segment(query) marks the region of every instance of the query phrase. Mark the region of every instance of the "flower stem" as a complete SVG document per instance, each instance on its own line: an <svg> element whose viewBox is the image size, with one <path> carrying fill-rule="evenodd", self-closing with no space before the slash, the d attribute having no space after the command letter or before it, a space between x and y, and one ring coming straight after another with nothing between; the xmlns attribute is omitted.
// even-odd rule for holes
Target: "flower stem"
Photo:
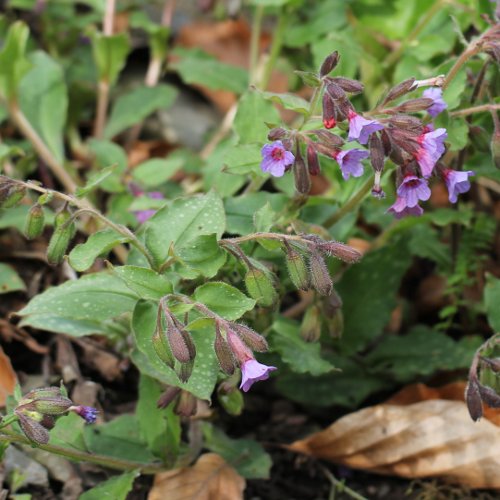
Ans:
<svg viewBox="0 0 500 500"><path fill-rule="evenodd" d="M250 83L254 85L257 81L257 72L259 52L260 39L262 22L263 19L264 7L263 5L257 5L255 9L252 25L251 33L249 61L250 71Z"/></svg>
<svg viewBox="0 0 500 500"><path fill-rule="evenodd" d="M274 34L270 54L265 66L263 76L261 82L261 87L264 91L268 87L272 72L274 68L282 47L287 24L288 17L283 9L282 9L279 14L276 28Z"/></svg>
<svg viewBox="0 0 500 500"><path fill-rule="evenodd" d="M454 117L459 116L465 116L480 112L500 110L500 104L485 104L481 105L450 112L450 116Z"/></svg>
<svg viewBox="0 0 500 500"><path fill-rule="evenodd" d="M335 224L346 215L352 211L362 202L365 197L370 191L373 185L373 176L370 176L361 187L341 208L325 221L323 225L328 228L332 227Z"/></svg>
<svg viewBox="0 0 500 500"><path fill-rule="evenodd" d="M462 67L469 59L480 51L480 45L476 42L472 42L466 50L461 54L447 74L443 83L442 88L443 92L449 85L456 76Z"/></svg>
<svg viewBox="0 0 500 500"><path fill-rule="evenodd" d="M34 446L42 450L76 461L83 461L119 470L139 470L144 474L155 474L168 469L164 465L151 463L147 464L86 452L49 444L37 444L25 437L20 435L3 431L0 435L0 443L15 443L23 445Z"/></svg>
<svg viewBox="0 0 500 500"><path fill-rule="evenodd" d="M1 429L17 421L18 420L18 416L14 414L10 415L1 417L0 424L0 429Z"/></svg>

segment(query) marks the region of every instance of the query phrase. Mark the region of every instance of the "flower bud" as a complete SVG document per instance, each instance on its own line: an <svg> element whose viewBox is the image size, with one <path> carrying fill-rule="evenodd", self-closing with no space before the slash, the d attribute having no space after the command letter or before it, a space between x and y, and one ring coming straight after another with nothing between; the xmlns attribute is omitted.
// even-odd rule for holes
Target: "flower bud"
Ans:
<svg viewBox="0 0 500 500"><path fill-rule="evenodd" d="M267 307L272 306L278 298L278 295L274 286L271 273L262 269L251 267L245 275L245 284L249 295L256 300L259 305Z"/></svg>
<svg viewBox="0 0 500 500"><path fill-rule="evenodd" d="M320 172L320 166L318 157L317 152L313 144L307 144L307 164L308 170L310 175L317 176Z"/></svg>
<svg viewBox="0 0 500 500"><path fill-rule="evenodd" d="M185 383L188 382L188 381L191 376L194 366L194 360L193 360L186 363L182 363L177 373L180 380Z"/></svg>
<svg viewBox="0 0 500 500"><path fill-rule="evenodd" d="M40 204L37 203L33 205L28 213L25 223L24 233L27 239L34 239L41 235L43 231L44 227L44 210Z"/></svg>
<svg viewBox="0 0 500 500"><path fill-rule="evenodd" d="M473 379L468 381L465 391L465 398L468 410L471 417L474 421L477 421L483 416L482 403L481 397L479 391L479 385L477 381Z"/></svg>
<svg viewBox="0 0 500 500"><path fill-rule="evenodd" d="M500 130L496 130L493 134L492 136L491 143L491 149L492 159L494 164L496 168L500 169Z"/></svg>
<svg viewBox="0 0 500 500"><path fill-rule="evenodd" d="M333 287L331 294L323 299L323 308L324 314L326 318L333 318L337 312L342 308L343 302L341 298Z"/></svg>
<svg viewBox="0 0 500 500"><path fill-rule="evenodd" d="M334 101L330 95L326 92L324 92L322 100L322 118L323 124L326 129L330 129L336 127L335 110L335 106Z"/></svg>
<svg viewBox="0 0 500 500"><path fill-rule="evenodd" d="M181 363L187 363L193 360L196 353L194 344L189 334L184 330L179 328L174 318L167 312L165 312L166 322L167 325L165 334L171 351L174 357Z"/></svg>
<svg viewBox="0 0 500 500"><path fill-rule="evenodd" d="M316 342L319 340L321 333L321 326L320 311L318 305L313 305L308 308L303 318L300 329L300 334L304 341L309 342Z"/></svg>
<svg viewBox="0 0 500 500"><path fill-rule="evenodd" d="M364 88L363 84L361 82L343 77L335 77L330 80L336 83L340 88L346 92L357 94L362 92Z"/></svg>
<svg viewBox="0 0 500 500"><path fill-rule="evenodd" d="M305 291L310 289L310 280L309 271L301 253L296 250L290 245L286 243L286 264L289 275L295 287Z"/></svg>
<svg viewBox="0 0 500 500"><path fill-rule="evenodd" d="M415 78L411 78L402 82L391 89L389 91L383 102L385 104L398 98L404 95L413 90L413 87L415 82Z"/></svg>
<svg viewBox="0 0 500 500"><path fill-rule="evenodd" d="M481 356L480 357L481 361L489 367L492 371L496 373L500 372L500 358L488 358Z"/></svg>
<svg viewBox="0 0 500 500"><path fill-rule="evenodd" d="M322 256L317 252L312 252L310 258L310 263L311 279L313 287L322 295L330 295L333 285L328 269L324 260Z"/></svg>
<svg viewBox="0 0 500 500"><path fill-rule="evenodd" d="M22 185L14 182L10 182L3 185L0 189L0 208L6 209L11 208L17 205L24 197L26 192L26 188Z"/></svg>
<svg viewBox="0 0 500 500"><path fill-rule="evenodd" d="M254 358L252 351L250 349L242 340L237 334L230 330L227 330L227 340L232 351L235 357L240 365L250 359Z"/></svg>
<svg viewBox="0 0 500 500"><path fill-rule="evenodd" d="M381 139L378 134L374 133L370 134L369 142L370 158L371 164L375 172L382 172L384 168L384 159L385 161L384 148Z"/></svg>
<svg viewBox="0 0 500 500"><path fill-rule="evenodd" d="M177 396L180 393L181 389L177 387L172 386L168 386L157 401L157 407L160 409L166 408Z"/></svg>
<svg viewBox="0 0 500 500"><path fill-rule="evenodd" d="M279 128L274 128L269 131L268 136L267 136L270 141L275 141L281 139L287 135L287 131L285 129L278 127Z"/></svg>
<svg viewBox="0 0 500 500"><path fill-rule="evenodd" d="M414 133L419 134L423 131L423 127L422 122L417 118L409 115L397 114L390 117L388 121L394 127L408 130L412 130Z"/></svg>
<svg viewBox="0 0 500 500"><path fill-rule="evenodd" d="M320 68L320 77L323 77L329 74L337 65L339 61L340 57L339 53L336 51L334 51L326 57L322 64Z"/></svg>
<svg viewBox="0 0 500 500"><path fill-rule="evenodd" d="M421 98L412 99L402 103L394 108L397 111L406 113L409 112L416 112L425 110L429 108L434 102L432 99L423 97Z"/></svg>
<svg viewBox="0 0 500 500"><path fill-rule="evenodd" d="M491 387L485 386L481 384L478 384L479 391L481 398L489 407L494 408L500 408L500 395L495 392Z"/></svg>
<svg viewBox="0 0 500 500"><path fill-rule="evenodd" d="M235 368L235 363L234 358L232 352L227 343L223 337L221 333L219 324L216 321L215 328L215 336L214 347L215 353L219 363L221 370L228 375L233 375Z"/></svg>
<svg viewBox="0 0 500 500"><path fill-rule="evenodd" d="M268 344L265 338L261 335L249 327L245 325L237 323L230 323L235 332L243 341L248 347L254 351L260 352L264 352L268 350Z"/></svg>
<svg viewBox="0 0 500 500"><path fill-rule="evenodd" d="M182 390L174 411L177 415L185 417L189 417L193 416L196 412L196 399L194 395L187 391Z"/></svg>
<svg viewBox="0 0 500 500"><path fill-rule="evenodd" d="M20 412L15 411L19 419L19 423L24 434L32 441L39 444L47 444L50 438L49 433L45 427L44 428L42 424Z"/></svg>
<svg viewBox="0 0 500 500"><path fill-rule="evenodd" d="M353 248L346 244L334 241L328 241L317 244L317 249L329 256L333 256L338 258L343 261L349 263L354 263L358 262L362 258L362 254Z"/></svg>
<svg viewBox="0 0 500 500"><path fill-rule="evenodd" d="M347 96L343 89L338 85L331 80L330 80L326 87L326 91L331 97L335 101L343 101L347 100Z"/></svg>
<svg viewBox="0 0 500 500"><path fill-rule="evenodd" d="M66 413L73 404L72 400L62 396L57 397L49 398L35 398L29 405L36 411L42 414L49 415L61 415Z"/></svg>
<svg viewBox="0 0 500 500"><path fill-rule="evenodd" d="M54 398L62 395L60 387L54 386L50 386L52 387L47 387L35 389L32 390L23 396L19 403L20 405L31 401L36 398Z"/></svg>
<svg viewBox="0 0 500 500"><path fill-rule="evenodd" d="M320 142L326 146L333 147L341 147L344 143L343 139L339 136L335 134L322 129L316 129L311 131L311 132L315 134Z"/></svg>
<svg viewBox="0 0 500 500"><path fill-rule="evenodd" d="M340 339L343 333L344 325L343 313L341 309L338 309L335 313L333 317L326 320L327 329L329 334L332 339Z"/></svg>
<svg viewBox="0 0 500 500"><path fill-rule="evenodd" d="M296 152L295 157L295 161L292 166L294 175L295 186L298 193L305 195L309 193L311 186L311 182L308 170L306 167L305 163L300 151L300 146L297 144Z"/></svg>
<svg viewBox="0 0 500 500"><path fill-rule="evenodd" d="M49 242L47 250L47 260L49 264L54 265L60 264L62 261L75 230L75 226L73 222L69 222L72 215L64 209L56 214L54 225L54 231Z"/></svg>

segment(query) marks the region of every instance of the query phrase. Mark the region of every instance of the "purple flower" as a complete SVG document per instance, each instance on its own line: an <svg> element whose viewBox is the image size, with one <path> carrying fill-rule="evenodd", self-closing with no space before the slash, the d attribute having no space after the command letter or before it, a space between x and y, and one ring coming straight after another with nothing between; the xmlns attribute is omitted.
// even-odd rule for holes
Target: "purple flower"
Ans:
<svg viewBox="0 0 500 500"><path fill-rule="evenodd" d="M293 154L285 149L282 142L278 140L270 144L264 145L261 151L263 158L261 165L262 171L267 172L276 177L280 177L284 175L287 166L291 165L294 162L295 158Z"/></svg>
<svg viewBox="0 0 500 500"><path fill-rule="evenodd" d="M440 113L447 108L447 103L443 100L442 96L442 92L441 88L435 87L426 89L423 93L423 97L428 98L433 100L433 103L427 110L430 116L435 117Z"/></svg>
<svg viewBox="0 0 500 500"><path fill-rule="evenodd" d="M269 373L277 369L276 367L270 366L265 365L260 363L253 358L252 358L245 361L241 366L242 375L242 379L240 387L244 392L248 391L254 382L265 380L269 378Z"/></svg>
<svg viewBox="0 0 500 500"><path fill-rule="evenodd" d="M349 124L349 129L348 140L350 141L357 140L361 144L366 144L371 133L375 132L384 128L382 124L381 124L375 120L368 120L353 111L350 111L348 116Z"/></svg>
<svg viewBox="0 0 500 500"><path fill-rule="evenodd" d="M87 424L95 423L98 413L99 413L97 409L92 407L79 405L77 406L73 406L68 409L71 411L73 411L85 420Z"/></svg>
<svg viewBox="0 0 500 500"><path fill-rule="evenodd" d="M420 147L414 156L420 167L422 174L426 178L430 176L436 163L445 151L444 141L447 137L446 129L442 128L437 128L439 129L429 131L422 134L418 137L418 140Z"/></svg>
<svg viewBox="0 0 500 500"><path fill-rule="evenodd" d="M365 150L357 149L352 149L334 153L334 157L338 163L341 169L344 180L348 180L351 174L354 177L359 177L363 175L364 170L361 161L369 156L369 152Z"/></svg>
<svg viewBox="0 0 500 500"><path fill-rule="evenodd" d="M429 188L425 179L421 179L414 175L406 175L397 190L398 199L400 198L404 200L406 207L412 208L418 205L419 200L425 201L429 199L431 194L430 188Z"/></svg>
<svg viewBox="0 0 500 500"><path fill-rule="evenodd" d="M452 203L456 203L458 194L466 193L470 188L470 182L468 177L476 174L472 171L457 171L450 169L444 169L442 173L444 179L448 190L449 196L449 201Z"/></svg>
<svg viewBox="0 0 500 500"><path fill-rule="evenodd" d="M412 207L408 207L406 203L406 198L398 196L396 202L386 211L389 213L393 213L398 220L405 216L421 216L423 213L423 209L417 204Z"/></svg>
<svg viewBox="0 0 500 500"><path fill-rule="evenodd" d="M147 209L143 210L135 211L134 214L137 220L141 224L145 222L155 214L157 210L155 209ZM163 193L159 192L151 192L146 195L152 199L164 199ZM133 192L134 196L140 196L146 193L140 191Z"/></svg>

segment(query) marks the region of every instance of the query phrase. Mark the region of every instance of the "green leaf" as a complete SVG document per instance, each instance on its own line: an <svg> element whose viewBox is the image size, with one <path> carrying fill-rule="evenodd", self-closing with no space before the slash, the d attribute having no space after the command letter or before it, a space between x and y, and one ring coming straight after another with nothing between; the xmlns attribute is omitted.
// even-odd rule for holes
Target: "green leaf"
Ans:
<svg viewBox="0 0 500 500"><path fill-rule="evenodd" d="M184 164L184 159L180 157L173 157L164 159L155 158L145 161L133 169L132 174L133 178L145 187L155 187L161 185L173 176Z"/></svg>
<svg viewBox="0 0 500 500"><path fill-rule="evenodd" d="M37 51L28 56L32 67L24 76L20 82L18 91L20 108L30 123L40 135L48 147L60 163L64 160L63 139L63 132L65 127L68 104L68 96L63 71L60 65L44 52Z"/></svg>
<svg viewBox="0 0 500 500"><path fill-rule="evenodd" d="M260 164L262 160L261 145L253 143L254 144L238 144L233 147L228 149L223 156L224 172L231 174L235 174L244 175L249 173L253 173L263 177L268 175L260 170Z"/></svg>
<svg viewBox="0 0 500 500"><path fill-rule="evenodd" d="M266 123L281 123L280 116L276 108L263 96L261 92L253 91L249 91L242 96L238 103L238 107L234 122L234 129L239 138L239 143L250 143L257 142L261 144L266 141L269 130Z"/></svg>
<svg viewBox="0 0 500 500"><path fill-rule="evenodd" d="M156 325L157 305L149 302L139 302L134 312L132 323L134 336L137 349L132 355L132 360L141 372L163 383L179 387L188 391L200 399L210 400L219 372L219 367L213 347L215 332L213 324L205 325L203 328L192 330L191 334L196 347L196 356L192 374L187 383L181 382L175 372L159 359L153 347L151 339Z"/></svg>
<svg viewBox="0 0 500 500"><path fill-rule="evenodd" d="M109 273L101 272L84 276L76 280L71 280L58 286L50 288L35 297L18 313L22 318L21 325L76 336L100 333L106 335L110 334L108 322L121 315L132 311L138 299L137 295L123 286L123 281Z"/></svg>
<svg viewBox="0 0 500 500"><path fill-rule="evenodd" d="M262 92L264 98L280 105L287 109L294 111L298 113L307 114L309 113L309 102L302 98L296 95L287 93Z"/></svg>
<svg viewBox="0 0 500 500"><path fill-rule="evenodd" d="M135 124L139 123L151 114L161 108L167 108L171 106L177 95L177 91L171 86L164 84L160 84L154 87L141 86L124 95L120 96L115 103L104 131L104 137L109 139Z"/></svg>
<svg viewBox="0 0 500 500"><path fill-rule="evenodd" d="M338 291L343 300L344 334L340 344L342 349L349 353L355 352L364 348L369 341L379 336L389 321L392 310L396 307L396 296L401 280L411 261L411 255L407 248L406 241L402 237L400 241L391 245L374 251L363 257L362 261L348 269L337 286Z"/></svg>
<svg viewBox="0 0 500 500"><path fill-rule="evenodd" d="M57 419L55 426L50 432L50 444L84 451L88 451L83 436L83 431L86 425L85 420L73 412L70 413Z"/></svg>
<svg viewBox="0 0 500 500"><path fill-rule="evenodd" d="M438 236L438 232L432 227L428 225L422 224L412 228L409 247L413 255L432 260L440 265L441 269L448 269L448 267L451 263L451 257L449 247L440 240Z"/></svg>
<svg viewBox="0 0 500 500"><path fill-rule="evenodd" d="M282 318L280 318L273 323L272 327L273 333L270 335L269 340L271 350L279 353L283 361L296 373L309 373L315 376L330 372L335 368L332 364L321 357L320 350L320 342L308 343L303 340L300 335L300 327L299 323Z"/></svg>
<svg viewBox="0 0 500 500"><path fill-rule="evenodd" d="M277 214L272 208L269 202L268 202L258 210L254 213L254 224L256 232L268 232L271 228L277 221Z"/></svg>
<svg viewBox="0 0 500 500"><path fill-rule="evenodd" d="M161 265L166 260L171 245L180 248L199 235L215 233L219 239L226 227L224 209L219 195L215 191L211 191L207 194L176 199L173 203L159 210L152 218L147 221L146 238L146 244L153 255L157 263Z"/></svg>
<svg viewBox="0 0 500 500"><path fill-rule="evenodd" d="M19 84L24 75L28 72L31 65L25 56L26 47L29 35L29 29L23 22L19 21L12 24L10 27L0 53L0 92L7 101L11 101L16 95Z"/></svg>
<svg viewBox="0 0 500 500"><path fill-rule="evenodd" d="M243 68L231 65L221 62L204 52L198 49L176 49L175 54L180 55L180 60L172 64L173 69L177 70L184 81L189 84L200 84L214 90L227 90L240 94L244 92L248 85L248 72Z"/></svg>
<svg viewBox="0 0 500 500"><path fill-rule="evenodd" d="M26 286L15 270L7 264L0 263L0 294L8 293L15 291L26 290Z"/></svg>
<svg viewBox="0 0 500 500"><path fill-rule="evenodd" d="M486 285L484 289L484 301L488 322L495 333L500 331L500 279L499 279L488 273L486 276Z"/></svg>
<svg viewBox="0 0 500 500"><path fill-rule="evenodd" d="M457 151L463 149L467 145L468 141L469 128L467 123L464 118L455 117L450 120L447 128L448 136L447 141L450 145L450 151Z"/></svg>
<svg viewBox="0 0 500 500"><path fill-rule="evenodd" d="M204 445L211 451L218 454L224 458L226 462L232 465L240 475L248 479L269 479L272 462L270 455L266 453L261 444L253 440L247 439L231 439L220 429L206 422L202 422L202 430L204 438Z"/></svg>
<svg viewBox="0 0 500 500"><path fill-rule="evenodd" d="M117 245L130 241L130 238L123 236L111 229L107 229L93 234L88 238L86 242L75 246L69 254L69 263L76 271L81 272L85 271L91 267L97 257L106 255Z"/></svg>
<svg viewBox="0 0 500 500"><path fill-rule="evenodd" d="M214 312L229 320L235 320L239 318L248 311L252 310L255 307L256 301L248 297L240 291L232 286L221 282L212 282L199 286L194 293L194 299L204 304Z"/></svg>
<svg viewBox="0 0 500 500"><path fill-rule="evenodd" d="M123 148L113 142L105 140L92 139L88 141L88 148L93 155L96 167L103 169L111 166L115 166L113 172L106 179L101 180L100 187L106 191L117 193L125 191L124 184L121 177L126 168L128 163L127 156Z"/></svg>
<svg viewBox="0 0 500 500"><path fill-rule="evenodd" d="M101 483L89 490L83 493L79 498L79 500L102 500L108 498L114 500L126 500L128 494L132 489L134 481L139 475L139 471L130 471L111 478Z"/></svg>
<svg viewBox="0 0 500 500"><path fill-rule="evenodd" d="M176 249L176 254L182 261L186 265L208 278L215 276L226 260L226 253L219 247L217 235L212 234L208 235L201 235L188 242L183 247Z"/></svg>
<svg viewBox="0 0 500 500"><path fill-rule="evenodd" d="M113 174L117 167L117 165L112 165L92 174L88 179L85 186L76 188L75 195L78 197L84 197L112 174Z"/></svg>
<svg viewBox="0 0 500 500"><path fill-rule="evenodd" d="M122 33L110 36L106 36L96 32L92 38L92 46L94 59L98 72L100 81L106 82L110 85L114 84L119 74L124 67L129 50L129 41L127 35Z"/></svg>
<svg viewBox="0 0 500 500"><path fill-rule="evenodd" d="M124 281L125 286L142 299L147 300L159 300L164 296L172 292L172 284L163 276L150 269L142 267L128 265L126 266L114 267L113 271L118 277Z"/></svg>

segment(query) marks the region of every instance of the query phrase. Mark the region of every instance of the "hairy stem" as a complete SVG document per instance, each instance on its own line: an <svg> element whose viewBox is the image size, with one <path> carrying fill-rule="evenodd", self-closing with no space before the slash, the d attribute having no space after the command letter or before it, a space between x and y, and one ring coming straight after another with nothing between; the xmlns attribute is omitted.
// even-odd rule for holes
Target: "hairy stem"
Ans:
<svg viewBox="0 0 500 500"><path fill-rule="evenodd" d="M469 59L480 51L480 44L476 41L471 43L467 49L461 54L447 74L443 83L442 88L443 92L447 88L456 76L462 67Z"/></svg>

